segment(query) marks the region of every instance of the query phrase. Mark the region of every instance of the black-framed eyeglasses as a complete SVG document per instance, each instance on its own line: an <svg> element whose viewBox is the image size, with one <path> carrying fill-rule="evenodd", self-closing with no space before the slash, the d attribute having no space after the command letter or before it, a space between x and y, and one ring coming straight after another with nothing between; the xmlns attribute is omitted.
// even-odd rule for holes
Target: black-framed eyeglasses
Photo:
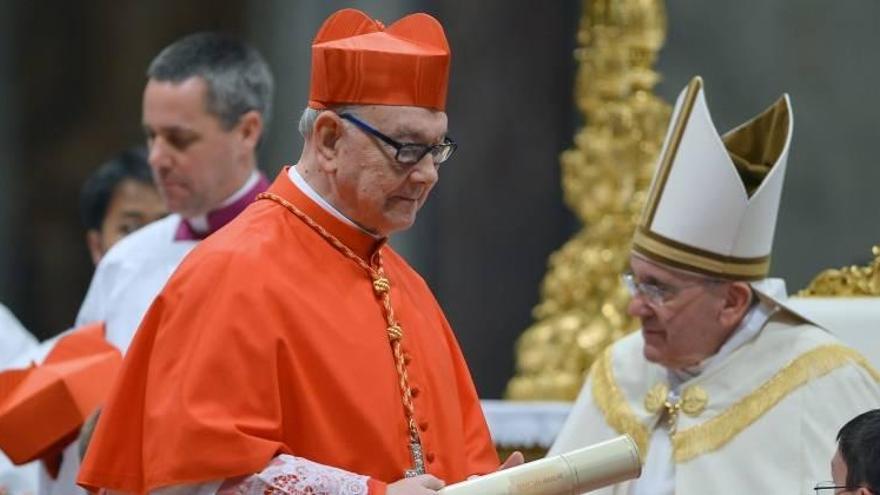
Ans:
<svg viewBox="0 0 880 495"><path fill-rule="evenodd" d="M833 481L825 481L815 484L814 490L816 494L825 495L839 493L835 490L840 490L855 491L861 488L865 488L869 493L876 494L877 492L868 487L860 486L853 487L844 485L838 485ZM831 492L826 492L827 489Z"/></svg>
<svg viewBox="0 0 880 495"><path fill-rule="evenodd" d="M396 150L395 158L399 163L407 165L413 165L421 161L424 157L430 153L434 164L438 165L446 161L453 155L457 148L457 144L449 137L446 137L443 142L439 144L431 145L416 143L401 143L386 135L362 120L349 113L342 113L338 115L353 124L363 131L376 137Z"/></svg>

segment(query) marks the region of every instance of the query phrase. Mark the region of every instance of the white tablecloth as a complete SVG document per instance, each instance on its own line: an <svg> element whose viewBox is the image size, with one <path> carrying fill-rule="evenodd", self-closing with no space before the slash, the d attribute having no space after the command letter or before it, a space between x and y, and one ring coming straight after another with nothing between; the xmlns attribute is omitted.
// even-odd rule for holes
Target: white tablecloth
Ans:
<svg viewBox="0 0 880 495"><path fill-rule="evenodd" d="M555 402L484 400L481 402L495 445L502 447L518 447L522 448L535 447L549 448L560 430L566 418L571 407L571 403L565 402Z"/></svg>

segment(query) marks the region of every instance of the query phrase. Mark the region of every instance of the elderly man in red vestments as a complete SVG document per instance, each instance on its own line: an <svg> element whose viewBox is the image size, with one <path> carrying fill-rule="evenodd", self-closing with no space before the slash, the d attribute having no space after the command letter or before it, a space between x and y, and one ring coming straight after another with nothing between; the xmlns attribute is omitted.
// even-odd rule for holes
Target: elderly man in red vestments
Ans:
<svg viewBox="0 0 880 495"><path fill-rule="evenodd" d="M357 10L345 9L328 18L314 40L310 100L299 125L306 142L299 163L283 170L271 188L229 225L200 244L181 265L148 312L134 340L79 474L79 483L87 488L130 493L193 493L430 494L449 482L496 470L499 465L470 375L451 329L424 280L385 243L389 234L408 228L438 179L438 168L457 148L447 134L445 105L450 53L443 29L435 19L422 13L407 16L387 28ZM505 465L522 462L516 454Z"/></svg>

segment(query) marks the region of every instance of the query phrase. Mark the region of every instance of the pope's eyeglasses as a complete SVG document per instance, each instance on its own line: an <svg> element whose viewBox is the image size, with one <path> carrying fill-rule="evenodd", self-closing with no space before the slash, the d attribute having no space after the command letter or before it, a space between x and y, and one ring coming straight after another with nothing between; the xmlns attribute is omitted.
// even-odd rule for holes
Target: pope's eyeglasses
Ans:
<svg viewBox="0 0 880 495"><path fill-rule="evenodd" d="M638 281L632 272L626 272L620 276L631 297L635 298L641 295L649 305L655 307L662 307L673 299L683 290L688 288L706 283L715 283L720 282L713 279L707 279L703 281L693 282L686 285L676 287L658 282L642 282Z"/></svg>
<svg viewBox="0 0 880 495"><path fill-rule="evenodd" d="M339 117L350 122L364 132L370 134L392 147L396 150L395 159L400 163L406 165L414 165L421 161L424 157L430 153L434 164L438 165L446 161L453 155L457 148L457 144L449 137L444 138L443 142L439 144L431 145L416 143L401 143L384 134L369 124L349 113L340 113Z"/></svg>

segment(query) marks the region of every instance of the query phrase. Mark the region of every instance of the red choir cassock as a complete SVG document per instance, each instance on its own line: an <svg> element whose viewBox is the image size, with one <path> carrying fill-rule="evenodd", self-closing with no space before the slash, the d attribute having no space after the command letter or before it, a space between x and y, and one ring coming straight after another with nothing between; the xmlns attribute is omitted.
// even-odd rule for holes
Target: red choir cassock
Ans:
<svg viewBox="0 0 880 495"><path fill-rule="evenodd" d="M407 424L383 309L369 274L303 220L275 201L258 200L226 227L202 242L185 260L153 304L139 328L93 438L78 479L83 486L139 493L165 486L231 478L261 471L274 456L285 453L369 476L371 491L384 492L384 483L399 480L412 465ZM495 470L499 463L466 365L449 324L424 280L386 243L337 218L309 198L282 172L269 191L295 206L368 263L381 253L396 316L404 330L403 350L427 472L450 483Z"/></svg>

